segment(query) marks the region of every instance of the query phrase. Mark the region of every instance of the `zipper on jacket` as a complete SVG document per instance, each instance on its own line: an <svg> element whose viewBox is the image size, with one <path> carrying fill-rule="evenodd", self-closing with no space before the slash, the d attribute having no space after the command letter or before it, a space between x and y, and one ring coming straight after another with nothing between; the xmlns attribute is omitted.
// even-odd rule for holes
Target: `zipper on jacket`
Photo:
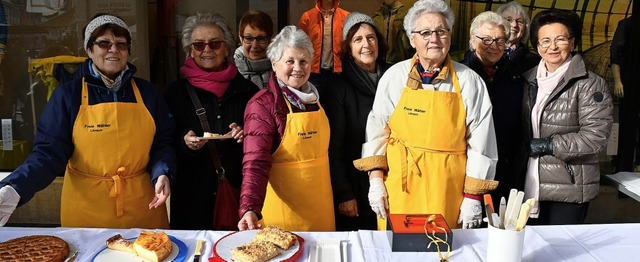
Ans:
<svg viewBox="0 0 640 262"><path fill-rule="evenodd" d="M574 184L575 184L575 174L573 170L573 169L570 164L566 163L568 164L565 164L565 168L566 168L569 174L571 179L571 183Z"/></svg>

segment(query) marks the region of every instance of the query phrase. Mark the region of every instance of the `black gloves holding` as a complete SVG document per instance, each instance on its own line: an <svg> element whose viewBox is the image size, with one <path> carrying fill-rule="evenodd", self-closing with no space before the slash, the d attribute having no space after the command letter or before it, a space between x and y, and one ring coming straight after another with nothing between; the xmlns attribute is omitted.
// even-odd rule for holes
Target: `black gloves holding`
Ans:
<svg viewBox="0 0 640 262"><path fill-rule="evenodd" d="M536 156L551 155L553 154L552 142L552 138L550 137L546 137L548 138L534 138L530 141L529 146L529 156L534 157Z"/></svg>

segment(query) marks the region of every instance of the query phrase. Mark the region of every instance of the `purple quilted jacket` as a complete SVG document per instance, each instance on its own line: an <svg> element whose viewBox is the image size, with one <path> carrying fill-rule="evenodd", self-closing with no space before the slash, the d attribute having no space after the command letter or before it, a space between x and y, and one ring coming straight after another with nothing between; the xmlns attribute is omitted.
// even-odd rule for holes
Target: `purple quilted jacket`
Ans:
<svg viewBox="0 0 640 262"><path fill-rule="evenodd" d="M244 130L245 139L244 137L243 181L241 189L241 194L239 212L240 218L248 211L254 211L261 219L261 212L266 193L266 188L272 163L272 155L279 146L281 142L285 129L287 116L289 112L285 99L278 84L274 73L272 73L266 88L260 91L249 101L245 110L244 119L245 123ZM314 104L307 106L307 111L315 111L319 109L318 105ZM300 112L301 110L295 107L292 107L293 112Z"/></svg>

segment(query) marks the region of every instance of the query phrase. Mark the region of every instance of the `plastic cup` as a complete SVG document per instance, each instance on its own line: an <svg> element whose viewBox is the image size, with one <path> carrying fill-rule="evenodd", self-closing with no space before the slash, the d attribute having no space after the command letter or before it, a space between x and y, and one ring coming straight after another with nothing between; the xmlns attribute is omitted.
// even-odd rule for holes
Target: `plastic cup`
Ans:
<svg viewBox="0 0 640 262"><path fill-rule="evenodd" d="M522 259L523 245L526 227L520 231L501 229L488 225L488 232L487 255L487 262L521 262Z"/></svg>

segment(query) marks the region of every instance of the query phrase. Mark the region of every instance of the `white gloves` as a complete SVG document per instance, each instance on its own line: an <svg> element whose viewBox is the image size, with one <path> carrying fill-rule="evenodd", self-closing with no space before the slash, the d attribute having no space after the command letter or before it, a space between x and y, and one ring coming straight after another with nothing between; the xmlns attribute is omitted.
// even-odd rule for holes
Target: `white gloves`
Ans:
<svg viewBox="0 0 640 262"><path fill-rule="evenodd" d="M6 185L0 189L0 227L6 224L10 216L14 211L20 199L20 197L13 187Z"/></svg>
<svg viewBox="0 0 640 262"><path fill-rule="evenodd" d="M475 228L479 227L482 221L482 212L481 201L465 197L462 202L460 208L460 214L457 223L462 224L462 228Z"/></svg>
<svg viewBox="0 0 640 262"><path fill-rule="evenodd" d="M370 182L370 186L368 195L369 203L372 209L377 215L383 219L386 219L387 215L386 216L388 208L389 210L388 195L382 178L372 178L368 181Z"/></svg>

